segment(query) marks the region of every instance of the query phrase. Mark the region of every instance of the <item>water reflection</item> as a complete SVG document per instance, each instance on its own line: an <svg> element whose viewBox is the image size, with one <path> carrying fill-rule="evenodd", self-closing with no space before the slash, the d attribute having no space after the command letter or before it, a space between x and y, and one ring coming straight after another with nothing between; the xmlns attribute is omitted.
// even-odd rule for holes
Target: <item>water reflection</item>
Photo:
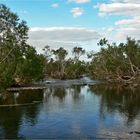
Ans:
<svg viewBox="0 0 140 140"><path fill-rule="evenodd" d="M52 139L52 138L67 139L65 138L71 139L75 138L79 139L83 138L87 139L92 138L118 138L119 135L121 139L122 138L126 138L130 137L129 132L133 130L139 132L140 130L140 95L139 93L140 89L136 89L132 90L128 88L104 85L82 86L75 85L70 87L61 86L57 87L49 87L43 90L39 90L21 91L17 93L10 93L0 94L0 138L29 139L37 138ZM125 137L120 133L122 132L126 134ZM117 134L112 136L112 131Z"/></svg>
<svg viewBox="0 0 140 140"><path fill-rule="evenodd" d="M128 124L131 123L140 112L140 89L138 88L131 89L128 87L119 86L114 85L114 86L99 84L101 85L89 86L90 90L96 94L96 95L101 97L100 104L100 114L103 118L104 117L106 113L111 113L116 111L120 111L119 112L124 114L127 119L127 122Z"/></svg>
<svg viewBox="0 0 140 140"><path fill-rule="evenodd" d="M27 90L25 91L13 92L9 93L11 92L7 92L2 94L1 92L0 97L0 104L1 106L5 106L12 105L10 106L18 105L22 105L20 104L27 105L29 104L27 103L32 103L38 101L42 101L43 95L43 91L41 90L31 90L27 91Z"/></svg>
<svg viewBox="0 0 140 140"><path fill-rule="evenodd" d="M43 98L43 92L39 90L34 90L36 91L27 91L16 93L10 93L2 94L0 97L0 104L3 107L0 107L0 129L1 127L3 131L2 135L0 132L0 138L6 138L4 139L14 138L12 139L24 138L20 133L19 135L20 128L23 124L25 121L25 123L29 123L29 125L35 125L37 121L37 116L39 115L40 105L38 104L35 105L30 107L31 106L14 106L4 107L3 105L10 105L18 104L18 105L22 104L25 105L23 104L29 105L26 103L31 103L34 101L41 101Z"/></svg>

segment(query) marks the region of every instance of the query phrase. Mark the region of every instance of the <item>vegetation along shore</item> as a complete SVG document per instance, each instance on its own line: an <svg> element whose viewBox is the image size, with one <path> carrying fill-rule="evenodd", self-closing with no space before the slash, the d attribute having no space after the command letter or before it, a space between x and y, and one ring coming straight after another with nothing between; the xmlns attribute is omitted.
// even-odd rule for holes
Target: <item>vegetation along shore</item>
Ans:
<svg viewBox="0 0 140 140"><path fill-rule="evenodd" d="M43 48L44 52L43 54L38 54L34 47L27 43L28 37L28 31L29 29L25 21L20 20L17 14L13 13L9 8L2 4L0 4L0 88L3 89L8 87L33 83L33 82L52 78L55 79L73 79L80 78L81 75L88 74L94 79L102 80L113 83L134 84L132 85L138 86L140 83L140 41L128 37L125 43L115 44L117 43L111 43L105 38L101 39L98 44L102 47L99 52L93 53L93 51L87 53L82 47L74 46L72 52L72 57L70 57L69 53L66 49L61 47L57 49L51 49L52 47L47 45ZM84 55L87 55L89 59L85 61L80 58Z"/></svg>

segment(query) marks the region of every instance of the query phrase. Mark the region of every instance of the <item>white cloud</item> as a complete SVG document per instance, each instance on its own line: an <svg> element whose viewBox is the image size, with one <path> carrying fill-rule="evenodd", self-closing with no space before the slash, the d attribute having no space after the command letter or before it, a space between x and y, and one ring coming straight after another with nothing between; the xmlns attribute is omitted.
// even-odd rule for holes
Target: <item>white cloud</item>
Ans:
<svg viewBox="0 0 140 140"><path fill-rule="evenodd" d="M82 4L90 2L92 0L68 0L68 2L74 2L78 4Z"/></svg>
<svg viewBox="0 0 140 140"><path fill-rule="evenodd" d="M127 27L131 27L140 28L140 17L135 17L131 19L126 19L120 20L115 23L115 25Z"/></svg>
<svg viewBox="0 0 140 140"><path fill-rule="evenodd" d="M24 10L21 10L20 13L23 14L28 14L28 11Z"/></svg>
<svg viewBox="0 0 140 140"><path fill-rule="evenodd" d="M51 27L45 28L33 27L35 28L31 28L29 32L29 38L28 43L32 45L37 47L37 50L41 51L41 50L45 45L49 45L55 47L60 47L71 48L75 46L75 43L80 43L91 42L100 38L101 37L99 33L92 29L89 29L77 27Z"/></svg>
<svg viewBox="0 0 140 140"><path fill-rule="evenodd" d="M84 14L84 10L82 8L76 7L78 8L73 8L70 12L72 13L74 18L76 18Z"/></svg>
<svg viewBox="0 0 140 140"><path fill-rule="evenodd" d="M138 0L112 0L112 2L121 2L126 3L130 2L131 3L140 3L140 1Z"/></svg>
<svg viewBox="0 0 140 140"><path fill-rule="evenodd" d="M99 9L99 11L98 15L102 17L106 16L115 15L127 16L127 19L125 16L125 18L115 22L114 25L114 30L113 30L115 38L117 39L124 40L127 36L131 36L133 38L140 39L140 0L113 0L109 3L102 3L98 4L95 6L94 7Z"/></svg>
<svg viewBox="0 0 140 140"><path fill-rule="evenodd" d="M136 28L131 27L133 28L129 27L131 28L122 28L122 27L116 30L116 38L122 40L126 39L127 36L131 36L133 38L140 39L140 29Z"/></svg>
<svg viewBox="0 0 140 140"><path fill-rule="evenodd" d="M59 6L59 4L57 3L55 3L50 6L53 8L58 8Z"/></svg>
<svg viewBox="0 0 140 140"><path fill-rule="evenodd" d="M77 27L55 27L43 28L33 27L35 28L31 28L29 33L30 39L36 39L40 40L44 39L56 41L60 41L73 42L84 41L88 41L93 40L99 38L100 35L94 30L93 29L89 29Z"/></svg>
<svg viewBox="0 0 140 140"><path fill-rule="evenodd" d="M108 27L106 31L109 33L114 31L114 28L113 27L109 27L109 29Z"/></svg>
<svg viewBox="0 0 140 140"><path fill-rule="evenodd" d="M105 17L106 15L106 13L101 13L101 12L97 14L101 17Z"/></svg>
<svg viewBox="0 0 140 140"><path fill-rule="evenodd" d="M103 4L99 4L95 7L99 8L99 13L106 15L119 15L134 16L139 16L140 14L140 4L130 3L112 3L108 4L102 3Z"/></svg>

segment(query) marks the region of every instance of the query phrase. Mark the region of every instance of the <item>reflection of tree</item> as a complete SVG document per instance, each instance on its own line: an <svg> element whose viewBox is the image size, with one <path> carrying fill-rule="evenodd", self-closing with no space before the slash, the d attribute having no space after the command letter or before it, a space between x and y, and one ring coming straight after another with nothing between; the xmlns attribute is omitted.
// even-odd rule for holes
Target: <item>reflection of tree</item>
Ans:
<svg viewBox="0 0 140 140"><path fill-rule="evenodd" d="M71 87L66 87L62 86L58 87L52 87L48 88L44 91L45 95L45 101L49 100L51 94L54 98L55 97L58 98L60 102L61 101L62 102L67 95L70 94L70 97L71 95L73 99L76 103L79 99L80 101L81 86L77 85L75 85Z"/></svg>
<svg viewBox="0 0 140 140"><path fill-rule="evenodd" d="M72 88L73 89L72 96L74 101L76 102L80 99L81 87L82 86L77 85L73 85Z"/></svg>
<svg viewBox="0 0 140 140"><path fill-rule="evenodd" d="M54 87L53 93L53 97L57 97L60 101L63 101L64 97L65 99L66 93L67 95L66 88L64 87L56 87L55 89Z"/></svg>
<svg viewBox="0 0 140 140"><path fill-rule="evenodd" d="M32 103L34 101L42 101L43 99L43 91L41 90L30 90L28 91L29 90L23 92L25 93L22 93L22 92L18 95L20 95L18 98L18 103L24 104L25 103Z"/></svg>
<svg viewBox="0 0 140 140"><path fill-rule="evenodd" d="M38 104L34 104L36 105L30 106L25 108L24 111L26 122L30 123L31 125L35 125L37 122L38 117L40 109L40 105Z"/></svg>
<svg viewBox="0 0 140 140"><path fill-rule="evenodd" d="M19 128L20 130L20 124L22 120L22 111L21 109L16 107L11 107L13 108L0 108L0 125L3 130L4 136L4 138L8 139L9 138L18 138Z"/></svg>
<svg viewBox="0 0 140 140"><path fill-rule="evenodd" d="M131 89L128 87L117 86L103 85L95 85L93 86L89 86L91 91L95 93L97 95L101 97L100 110L101 115L104 116L105 116L105 112L106 113L114 112L115 110L121 112L119 113L123 113L128 119L128 122L134 121L133 120L138 114L140 110L140 94L138 94L140 89Z"/></svg>
<svg viewBox="0 0 140 140"><path fill-rule="evenodd" d="M24 106L6 107L0 107L0 127L2 128L3 132L3 137L7 139L12 138L16 139L17 138L21 138L20 134L19 133L20 126L22 125L23 121L27 121L26 120L32 124L35 125L36 121L37 123L37 118L39 113L39 109L40 105L39 104L35 104L35 105ZM5 105L6 104L10 104L15 103L15 99L18 104L31 103L34 101L42 101L43 97L43 92L40 90L35 90L31 91L24 91L20 92L17 94L11 93L5 94L0 97L0 105L2 102L4 106L4 101L6 101ZM25 116L25 120L23 119Z"/></svg>
<svg viewBox="0 0 140 140"><path fill-rule="evenodd" d="M24 109L25 119L26 117L27 122L29 122L33 125L35 125L37 121L38 113L39 115L40 105L38 104L36 104L32 106L29 106L25 108ZM21 97L20 100L25 99L27 99L25 100L29 102L38 101L42 101L43 99L43 91L41 90L35 90L31 91L26 91L26 94L23 95L24 98ZM28 97L27 95L28 93Z"/></svg>
<svg viewBox="0 0 140 140"><path fill-rule="evenodd" d="M34 101L42 101L43 97L43 94L41 90L30 90L28 91L21 91L14 93L8 93L10 92L1 95L0 98L0 105L10 105L19 104L23 104L32 103Z"/></svg>
<svg viewBox="0 0 140 140"><path fill-rule="evenodd" d="M49 98L52 94L54 89L49 87L49 88L44 89L43 94L44 94L44 98L43 96L44 99L44 102L48 102Z"/></svg>

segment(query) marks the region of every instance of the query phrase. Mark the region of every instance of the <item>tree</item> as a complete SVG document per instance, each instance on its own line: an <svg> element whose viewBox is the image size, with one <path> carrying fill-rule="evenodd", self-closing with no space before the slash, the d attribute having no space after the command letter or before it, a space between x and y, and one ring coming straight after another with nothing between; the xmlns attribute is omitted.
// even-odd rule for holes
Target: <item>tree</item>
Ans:
<svg viewBox="0 0 140 140"><path fill-rule="evenodd" d="M46 57L46 63L50 61L53 54L52 50L51 50L49 45L47 45L43 48L45 59Z"/></svg>
<svg viewBox="0 0 140 140"><path fill-rule="evenodd" d="M4 85L8 86L7 85L11 84L14 79L15 72L17 65L17 63L21 60L25 50L25 46L28 35L27 37L28 28L25 21L20 21L18 17L15 13L11 12L9 8L2 4L0 4L0 84Z"/></svg>
<svg viewBox="0 0 140 140"><path fill-rule="evenodd" d="M28 38L28 28L25 21L21 21L17 15L16 13L11 12L9 8L2 4L0 4L0 85L4 86L5 87L12 85L16 80L19 75L19 70L20 72L20 78L21 76L25 78L25 73L27 74L29 70L31 75L27 78L32 77L30 81L37 79L35 74L32 75L32 72L35 71L34 69L36 69L36 71L38 71L37 69L40 69L40 65L39 67L33 67L32 68L31 72L29 69L29 67L30 68L31 65L28 65L29 63L25 65L25 61L26 63L27 61L31 63L35 66L36 66L36 64L42 65L42 59L39 64L38 61L33 61L35 57L40 60L41 56L36 54L36 52L34 48L30 46L26 43ZM25 67L26 65L26 73L25 71L24 73L22 68ZM32 57L28 58L29 54Z"/></svg>
<svg viewBox="0 0 140 140"><path fill-rule="evenodd" d="M45 59L43 55L41 54L37 54L36 50L34 50L36 49L30 46L28 46L28 48L26 50L24 59L21 62L23 63L19 63L18 62L17 67L15 74L16 72L16 78L19 79L19 83L29 83L33 81L37 81L44 78Z"/></svg>
<svg viewBox="0 0 140 140"><path fill-rule="evenodd" d="M74 56L75 61L79 61L79 58L83 55L85 54L85 50L83 48L79 47L74 47L72 52Z"/></svg>
<svg viewBox="0 0 140 140"><path fill-rule="evenodd" d="M60 47L60 48L56 50L52 50L52 51L55 56L57 61L58 61L60 68L60 78L64 78L65 70L65 59L68 54L68 53L64 48Z"/></svg>
<svg viewBox="0 0 140 140"><path fill-rule="evenodd" d="M127 38L127 42L125 44L123 43L116 45L116 43L109 44L107 40L104 39L99 42L98 44L102 46L106 45L106 48L101 48L100 52L92 55L95 57L93 57L90 68L91 69L91 73L96 77L103 79L111 80L112 79L113 81L126 82L131 82L139 80L140 74L140 42L135 40L136 39Z"/></svg>
<svg viewBox="0 0 140 140"><path fill-rule="evenodd" d="M102 39L98 42L100 43L96 43L100 46L103 46L108 44L108 40L105 38Z"/></svg>

